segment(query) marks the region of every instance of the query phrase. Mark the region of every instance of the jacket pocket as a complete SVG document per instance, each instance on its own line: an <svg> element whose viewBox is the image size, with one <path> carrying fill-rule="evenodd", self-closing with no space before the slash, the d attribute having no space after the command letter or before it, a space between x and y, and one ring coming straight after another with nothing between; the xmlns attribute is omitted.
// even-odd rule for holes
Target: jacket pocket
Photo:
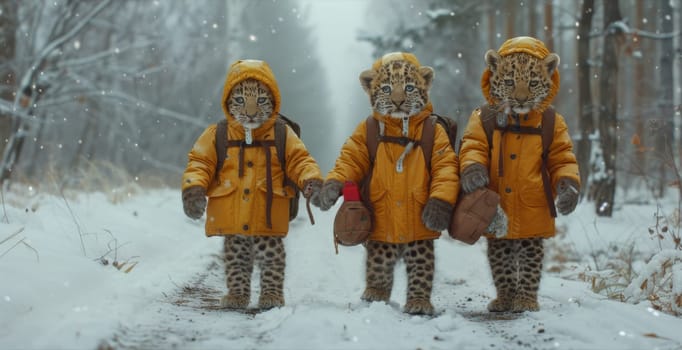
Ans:
<svg viewBox="0 0 682 350"><path fill-rule="evenodd" d="M222 232L222 230L227 230L234 225L237 220L238 212L235 208L237 207L238 196L236 194L237 185L229 181L221 181L219 184L215 183L215 185L209 188L207 192L208 200L208 204L206 210L206 225L207 229Z"/></svg>
<svg viewBox="0 0 682 350"><path fill-rule="evenodd" d="M288 198L293 198L295 194L295 189L290 185L284 185L284 176L280 173L273 176L272 181L272 186L273 194L281 197ZM263 191L267 193L267 181L262 179L259 183L258 188Z"/></svg>
<svg viewBox="0 0 682 350"><path fill-rule="evenodd" d="M281 179L273 179L272 186L272 204L270 214L272 228L268 228L267 223L267 205L268 187L266 181L262 181L258 186L258 203L255 208L259 212L251 214L257 223L256 227L266 232L280 232L284 233L288 231L289 213L290 200L294 197L294 190L289 186L283 186Z"/></svg>
<svg viewBox="0 0 682 350"><path fill-rule="evenodd" d="M214 198L221 197L229 195L235 191L237 187L236 184L229 180L222 180L220 183L208 188L207 195L210 198Z"/></svg>
<svg viewBox="0 0 682 350"><path fill-rule="evenodd" d="M526 207L547 207L548 205L547 199L542 185L540 185L540 188L534 187L527 187L523 189L519 195L521 203Z"/></svg>
<svg viewBox="0 0 682 350"><path fill-rule="evenodd" d="M407 215L412 216L408 219L412 221L413 225L414 232L419 232L424 230L425 226L422 221L422 213L428 199L429 193L424 191L416 191L412 193L412 198L411 207Z"/></svg>

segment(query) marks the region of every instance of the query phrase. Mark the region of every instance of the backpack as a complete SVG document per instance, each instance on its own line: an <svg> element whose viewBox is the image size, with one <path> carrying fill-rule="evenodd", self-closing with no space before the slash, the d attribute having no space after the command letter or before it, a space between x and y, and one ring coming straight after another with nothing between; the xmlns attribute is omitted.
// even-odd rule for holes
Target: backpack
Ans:
<svg viewBox="0 0 682 350"><path fill-rule="evenodd" d="M418 145L422 148L427 168L431 170L431 157L435 133L435 123L441 124L447 132L451 146L455 149L457 129L457 123L450 118L432 114L423 124L421 140L414 140L407 137L397 137L380 135L378 121L371 116L366 119L366 146L368 150L370 162L370 168L367 176L362 180L360 188L361 193L359 202L354 194L351 200L346 198L350 188L354 188L355 184L346 182L344 189L344 201L336 214L334 222L334 243L338 255L338 245L351 246L364 243L371 233L372 225L372 208L369 198L369 187L379 142L387 142L396 143L406 146L412 141L414 147Z"/></svg>
<svg viewBox="0 0 682 350"><path fill-rule="evenodd" d="M275 134L274 141L270 140L254 140L251 144L247 144L242 140L228 140L227 135L227 119L223 119L217 123L215 142L215 148L217 159L215 177L218 180L220 168L222 169L227 153L227 148L232 147L240 147L239 168L239 177L243 177L243 147L264 147L267 159L271 156L270 147L274 146L278 158L284 175L283 182L283 186L289 186L294 189L294 197L290 198L289 213L289 221L293 220L298 215L298 211L300 195L300 190L294 181L288 177L286 170L286 140L287 132L286 127L289 125L299 138L301 131L299 125L295 122L281 114L279 114L274 125ZM266 206L267 210L266 217L268 228L272 227L271 220L272 200L273 192L272 187L271 167L271 162L267 162L267 185ZM314 221L310 215L311 221Z"/></svg>
<svg viewBox="0 0 682 350"><path fill-rule="evenodd" d="M552 217L557 217L556 209L553 198L550 176L549 177L548 162L549 150L554 138L554 131L556 115L555 111L552 107L548 107L543 113L541 126L537 128L531 127L524 127L513 125L508 125L504 127L498 126L496 122L498 111L494 110L490 105L486 104L480 107L481 115L481 122L484 129L489 147L489 159L492 159L492 140L494 129L500 130L501 133L509 132L517 134L531 134L540 135L542 139L542 159L541 172L544 190L547 200L550 213ZM499 156L498 175L502 177L504 172L503 165L503 157Z"/></svg>
<svg viewBox="0 0 682 350"><path fill-rule="evenodd" d="M435 133L435 124L441 124L447 133L452 148L456 151L457 137L457 122L451 118L445 116L441 116L434 113L425 121L423 126L421 140L413 140L406 137L394 137L379 135L379 126L377 120L370 116L366 119L366 129L367 131L366 144L369 154L370 162L370 170L368 178L371 174L379 142L386 142L397 143L403 145L407 145L410 141L414 142L415 146L419 145L423 152L427 167L430 172L431 166L431 157Z"/></svg>

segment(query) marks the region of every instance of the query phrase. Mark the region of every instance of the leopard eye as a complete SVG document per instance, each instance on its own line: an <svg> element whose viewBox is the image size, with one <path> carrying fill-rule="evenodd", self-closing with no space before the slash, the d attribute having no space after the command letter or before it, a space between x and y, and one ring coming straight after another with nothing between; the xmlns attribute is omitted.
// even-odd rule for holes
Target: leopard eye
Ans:
<svg viewBox="0 0 682 350"><path fill-rule="evenodd" d="M244 104L244 98L240 96L239 97L235 97L234 100L239 104Z"/></svg>
<svg viewBox="0 0 682 350"><path fill-rule="evenodd" d="M406 92L410 92L414 91L415 87L414 85L410 84L409 84L405 86L405 90Z"/></svg>
<svg viewBox="0 0 682 350"><path fill-rule="evenodd" d="M539 82L537 80L533 80L529 82L529 86L532 87L533 87L537 86Z"/></svg>
<svg viewBox="0 0 682 350"><path fill-rule="evenodd" d="M259 104L263 104L268 100L264 97L260 97L257 99L257 103Z"/></svg>
<svg viewBox="0 0 682 350"><path fill-rule="evenodd" d="M505 85L508 86L512 86L514 85L514 81L511 79L505 79L504 82Z"/></svg>
<svg viewBox="0 0 682 350"><path fill-rule="evenodd" d="M387 85L383 85L385 86L381 86L383 87L381 88L384 93L390 93L391 91L391 87Z"/></svg>

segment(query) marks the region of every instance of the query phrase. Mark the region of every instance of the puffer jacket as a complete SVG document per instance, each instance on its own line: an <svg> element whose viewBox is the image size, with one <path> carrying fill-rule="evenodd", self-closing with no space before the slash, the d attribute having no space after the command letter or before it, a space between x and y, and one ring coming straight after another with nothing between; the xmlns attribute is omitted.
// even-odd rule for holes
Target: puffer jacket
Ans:
<svg viewBox="0 0 682 350"><path fill-rule="evenodd" d="M238 234L248 235L284 236L288 233L289 215L289 203L295 192L290 186L284 186L284 175L274 147L270 147L270 166L273 195L271 214L271 228L267 224L267 157L264 147L244 147L243 152L243 176L239 176L240 147L228 147L227 156L216 180L215 175L217 159L215 147L216 124L208 127L200 136L189 153L189 160L182 178L182 190L198 185L207 190L208 199L205 229L207 236ZM241 81L252 78L262 81L270 88L274 98L273 112L269 119L257 129L252 130L254 140L274 140L274 126L280 107L280 93L273 73L265 62L254 60L240 60L230 66L224 86L222 98L222 107L228 122L228 140L245 140L245 130L228 111L226 101L232 88ZM319 167L297 135L287 125L286 150L286 175L295 182L299 188L303 188L305 181L313 179L322 180Z"/></svg>
<svg viewBox="0 0 682 350"><path fill-rule="evenodd" d="M395 143L379 142L370 185L370 199L373 209L373 231L369 238L371 240L392 243L405 243L421 240L439 238L440 232L431 231L422 223L421 214L428 198L437 198L454 205L457 197L459 185L458 162L445 131L440 125L436 125L431 162L431 173L427 169L423 152L419 147L415 147L404 157L403 172L397 172L396 163L406 147ZM348 181L359 183L369 173L370 165L369 154L366 145L366 122L362 121L344 145L334 167L327 175L327 180ZM409 119L408 137L417 140L421 138L423 124L432 113L432 107L430 103L419 113ZM402 130L402 120L375 113L372 117L385 124L385 135L400 137Z"/></svg>
<svg viewBox="0 0 682 350"><path fill-rule="evenodd" d="M510 220L506 239L514 239L540 237L551 237L555 235L555 220L550 214L547 199L544 191L541 172L542 158L542 143L540 135L517 134L508 132L503 134L498 129L493 132L492 144L490 148L481 121L481 112L477 109L472 114L463 135L460 157L461 170L475 163L480 163L488 169L490 179L489 188L500 194L501 205ZM580 184L579 170L565 120L560 114L556 113L553 143L549 146L548 167L553 192L561 178L568 178ZM549 51L540 40L528 37L518 37L505 42L498 51L502 57L516 52L525 52L541 59L548 55ZM552 90L539 108L517 118L507 116L509 125L518 123L521 127L539 127L542 123L542 112L547 108L558 91L559 83L559 75L556 69L552 77ZM495 106L498 102L490 94L489 79L492 73L486 68L481 81L483 93L489 104ZM504 173L499 177L500 146L503 150L502 157Z"/></svg>

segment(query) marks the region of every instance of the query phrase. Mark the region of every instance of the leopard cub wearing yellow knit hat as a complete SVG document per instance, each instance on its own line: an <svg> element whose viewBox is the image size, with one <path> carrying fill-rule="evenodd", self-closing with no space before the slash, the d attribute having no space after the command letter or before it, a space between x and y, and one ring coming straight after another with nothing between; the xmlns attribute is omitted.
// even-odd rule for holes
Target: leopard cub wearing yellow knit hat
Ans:
<svg viewBox="0 0 682 350"><path fill-rule="evenodd" d="M431 296L435 267L434 242L447 227L459 188L457 158L444 128L439 124L435 124L432 115L433 107L428 95L435 74L431 67L421 65L412 53L395 52L384 55L360 75L360 82L369 99L372 110L371 116L361 121L343 146L333 169L328 173L318 197L312 197L312 203L327 211L336 203L345 180L360 183L369 176L365 200L371 203L373 211L373 230L366 243L365 286L361 299L370 302L389 302L393 287L394 271L399 260L404 260L407 274L407 296L403 311L410 314L434 314ZM433 127L433 146L429 155L421 146L422 134L430 122ZM371 132L378 141L373 155L369 152L368 136ZM427 166L427 156L431 166Z"/></svg>
<svg viewBox="0 0 682 350"><path fill-rule="evenodd" d="M537 295L541 277L544 252L544 239L554 236L556 211L565 216L574 210L579 198L580 180L576 158L572 150L572 144L564 118L549 107L559 88L559 56L552 52L539 40L529 37L517 37L505 41L498 51L490 50L485 53L486 68L481 79L481 86L488 105L473 112L463 135L460 157L462 190L467 194L482 186L499 193L501 206L507 218L507 225L488 237L487 253L497 296L488 306L490 312L518 312L539 310ZM544 140L552 140L545 153Z"/></svg>

